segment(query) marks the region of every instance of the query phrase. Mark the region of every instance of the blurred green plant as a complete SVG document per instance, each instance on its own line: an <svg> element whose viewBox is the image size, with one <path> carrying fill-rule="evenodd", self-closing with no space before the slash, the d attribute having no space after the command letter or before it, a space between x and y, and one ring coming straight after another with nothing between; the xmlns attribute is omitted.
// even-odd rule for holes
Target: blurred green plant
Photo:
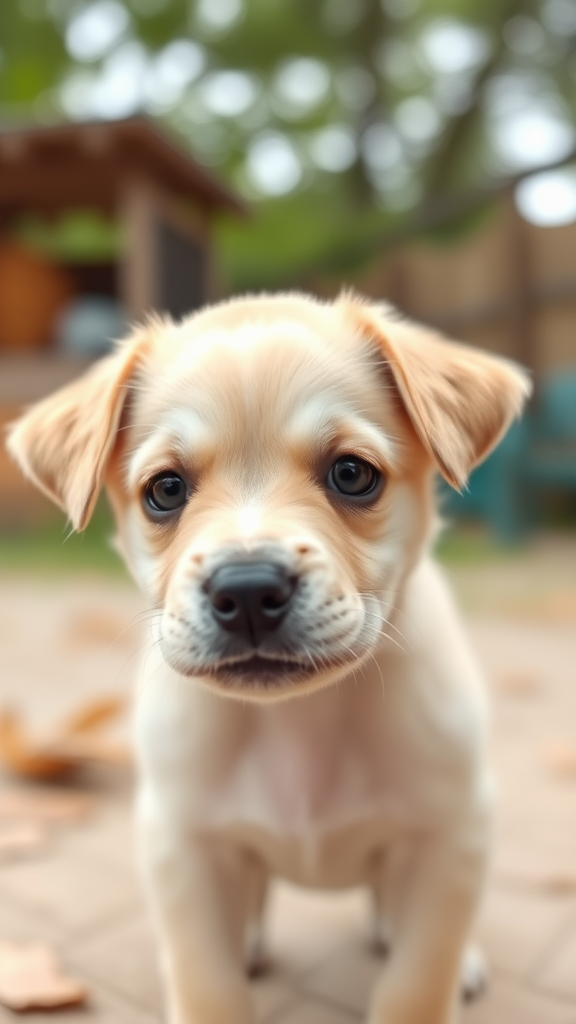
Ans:
<svg viewBox="0 0 576 1024"><path fill-rule="evenodd" d="M20 532L0 533L0 571L58 574L74 572L93 572L127 578L127 573L122 561L113 549L111 539L115 532L111 514L103 499L98 505L90 524L82 534L70 533L67 525L60 518L36 529L27 529Z"/></svg>
<svg viewBox="0 0 576 1024"><path fill-rule="evenodd" d="M0 534L0 571L49 575L97 573L127 579L128 575L120 556L114 551L111 541L115 531L111 515L106 503L101 500L87 529L81 534L69 534L68 529L62 522L54 522L36 529ZM444 531L436 544L435 553L439 561L446 566L473 565L513 558L523 551L520 546L511 549L498 543L486 529L481 527L460 526Z"/></svg>
<svg viewBox="0 0 576 1024"><path fill-rule="evenodd" d="M116 223L105 218L95 210L77 210L65 215L55 222L47 222L36 216L28 216L18 224L14 233L17 238L29 247L45 256L65 262L95 262L112 260L118 257L121 250L122 241L120 229Z"/></svg>

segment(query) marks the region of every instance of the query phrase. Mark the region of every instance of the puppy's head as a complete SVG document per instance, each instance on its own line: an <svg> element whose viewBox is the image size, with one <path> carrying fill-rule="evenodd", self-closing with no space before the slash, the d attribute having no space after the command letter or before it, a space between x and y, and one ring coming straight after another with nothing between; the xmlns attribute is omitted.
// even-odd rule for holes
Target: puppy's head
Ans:
<svg viewBox="0 0 576 1024"><path fill-rule="evenodd" d="M443 340L378 308L346 296L328 306L299 295L236 300L204 311L178 325L154 320L74 384L32 408L13 428L8 445L27 475L67 512L75 528L85 527L101 487L105 482L117 519L121 546L134 575L160 610L159 638L164 657L177 672L242 698L282 697L315 688L347 674L372 653L384 632L402 583L426 545L432 521L432 474L436 467L455 488L463 485L471 469L488 454L519 410L529 389L523 373L506 362Z"/></svg>

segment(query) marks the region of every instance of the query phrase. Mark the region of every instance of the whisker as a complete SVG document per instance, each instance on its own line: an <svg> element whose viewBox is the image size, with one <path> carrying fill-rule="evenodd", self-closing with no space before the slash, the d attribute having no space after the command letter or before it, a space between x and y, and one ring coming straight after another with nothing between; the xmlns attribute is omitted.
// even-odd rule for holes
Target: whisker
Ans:
<svg viewBox="0 0 576 1024"><path fill-rule="evenodd" d="M388 640L401 650L403 654L408 654L408 651L393 637L388 634L383 628L379 634Z"/></svg>
<svg viewBox="0 0 576 1024"><path fill-rule="evenodd" d="M129 622L115 637L111 642L108 648L108 653L111 651L115 643L130 629L141 624L146 621L152 621L155 615L161 618L162 610L158 609L148 609L138 613L136 613Z"/></svg>
<svg viewBox="0 0 576 1024"><path fill-rule="evenodd" d="M132 660L139 655L149 647L148 654L160 641L153 639L150 643L150 638L147 638L147 640L128 656L117 672L113 685L117 685L122 674Z"/></svg>
<svg viewBox="0 0 576 1024"><path fill-rule="evenodd" d="M160 637L152 642L145 656L144 661L140 675L140 679L137 681L136 688L137 694L141 694L147 685L151 682L156 671L162 666L161 660L149 676L146 676L147 667L149 659L154 649L160 645L162 638Z"/></svg>

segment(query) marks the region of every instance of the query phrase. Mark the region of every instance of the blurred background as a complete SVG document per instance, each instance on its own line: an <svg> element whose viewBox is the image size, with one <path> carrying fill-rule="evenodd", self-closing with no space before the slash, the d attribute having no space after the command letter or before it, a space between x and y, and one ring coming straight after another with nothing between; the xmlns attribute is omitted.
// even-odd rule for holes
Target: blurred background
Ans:
<svg viewBox="0 0 576 1024"><path fill-rule="evenodd" d="M465 341L517 359L534 373L535 397L528 417L473 480L465 496L445 495L446 513L457 520L487 523L501 541L516 541L533 526L574 524L576 504L576 4L573 0L100 0L9 0L0 12L0 418L10 419L18 407L68 379L152 307L180 316L204 302L240 291L300 287L328 296L349 284ZM0 527L18 529L49 516L39 497L18 501L19 480L3 458L0 467Z"/></svg>
<svg viewBox="0 0 576 1024"><path fill-rule="evenodd" d="M152 308L179 317L209 301L247 290L300 288L328 297L349 285L472 345L516 359L531 370L535 392L527 413L459 495L439 488L445 524L437 549L464 608L494 696L495 756L502 783L502 818L493 881L480 928L496 969L492 995L465 1019L478 1024L574 1024L576 1013L576 0L4 0L0 5L0 427L26 405L74 377ZM129 693L144 642L137 626L141 604L108 541L113 527L104 501L84 536L71 537L61 515L23 481L2 450L0 454L0 830L1 894L13 935L51 937L94 987L98 1018L119 1024L159 1010L154 955L132 878L126 781L119 780L123 758L100 738L99 728L119 725L118 742L125 743L120 698ZM371 967L349 949L357 911L296 902L284 892L273 924L277 957L288 971L258 989L262 1020L357 1020ZM53 818L38 809L38 779L46 800L78 786L99 801L91 822L61 830L50 848L22 839L21 829ZM318 945L333 952L327 975L308 971ZM2 803L2 791L36 796L15 815ZM290 927L308 913L308 946ZM128 928L132 961L123 963L124 929ZM126 895L126 922L114 925Z"/></svg>

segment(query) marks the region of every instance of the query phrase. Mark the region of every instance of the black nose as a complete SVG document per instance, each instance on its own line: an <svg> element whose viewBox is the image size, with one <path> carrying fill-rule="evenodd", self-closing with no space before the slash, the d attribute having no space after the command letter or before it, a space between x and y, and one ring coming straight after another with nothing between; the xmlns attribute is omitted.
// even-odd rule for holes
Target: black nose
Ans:
<svg viewBox="0 0 576 1024"><path fill-rule="evenodd" d="M212 607L212 614L221 627L229 631L243 634L256 646L263 634L275 630L286 614L296 585L296 578L292 576L279 564L265 562L238 562L221 565L209 579L205 588Z"/></svg>

